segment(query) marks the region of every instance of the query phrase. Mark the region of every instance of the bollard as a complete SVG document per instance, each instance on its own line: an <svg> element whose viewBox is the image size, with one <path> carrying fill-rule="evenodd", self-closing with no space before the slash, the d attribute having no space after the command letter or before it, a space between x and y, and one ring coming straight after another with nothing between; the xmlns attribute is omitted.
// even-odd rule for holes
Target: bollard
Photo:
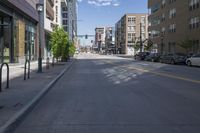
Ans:
<svg viewBox="0 0 200 133"><path fill-rule="evenodd" d="M9 67L8 63L2 63L0 69L1 69L0 72L0 93L2 90L2 70L4 65L6 65L7 69L7 83L6 88L9 88Z"/></svg>
<svg viewBox="0 0 200 133"><path fill-rule="evenodd" d="M46 69L49 69L49 57L47 57L46 64Z"/></svg>
<svg viewBox="0 0 200 133"><path fill-rule="evenodd" d="M26 74L27 68L27 63L28 65L28 79L30 79L30 61L28 60L25 61L24 72L24 80L26 80L26 78L27 72Z"/></svg>

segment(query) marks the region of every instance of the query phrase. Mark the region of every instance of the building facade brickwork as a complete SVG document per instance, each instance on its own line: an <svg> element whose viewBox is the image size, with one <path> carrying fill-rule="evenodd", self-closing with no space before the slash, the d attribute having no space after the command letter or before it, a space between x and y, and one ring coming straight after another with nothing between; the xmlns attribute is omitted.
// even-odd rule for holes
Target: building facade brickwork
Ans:
<svg viewBox="0 0 200 133"><path fill-rule="evenodd" d="M189 52L194 53L200 52L200 28L199 24L200 20L200 13L199 0L149 0L148 3L149 12L150 14L149 19L150 27L149 25L149 30L151 34L150 38L153 42L154 44L158 46L158 52L161 53L187 53L188 51L182 47L180 47L180 44L184 42L189 41L191 42L191 47L189 51Z"/></svg>
<svg viewBox="0 0 200 133"><path fill-rule="evenodd" d="M142 39L142 41L146 41L144 40L148 39L148 14L146 13L131 13L129 14L125 14L115 25L115 42L116 46L118 49L118 53L132 55L136 53L137 51L133 48L133 44L134 46L136 42L140 40L140 36Z"/></svg>

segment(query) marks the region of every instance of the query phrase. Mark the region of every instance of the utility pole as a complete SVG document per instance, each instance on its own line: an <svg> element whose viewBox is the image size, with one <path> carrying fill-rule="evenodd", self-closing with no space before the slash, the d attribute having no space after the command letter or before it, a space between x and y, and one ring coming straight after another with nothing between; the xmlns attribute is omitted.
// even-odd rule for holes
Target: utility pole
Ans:
<svg viewBox="0 0 200 133"><path fill-rule="evenodd" d="M142 50L143 48L142 35L142 23L140 21L140 52L144 51Z"/></svg>

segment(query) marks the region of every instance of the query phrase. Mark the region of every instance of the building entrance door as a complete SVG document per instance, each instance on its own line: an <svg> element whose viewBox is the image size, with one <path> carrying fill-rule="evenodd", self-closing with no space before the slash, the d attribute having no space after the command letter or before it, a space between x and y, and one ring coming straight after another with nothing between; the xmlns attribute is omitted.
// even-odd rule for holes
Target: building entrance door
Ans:
<svg viewBox="0 0 200 133"><path fill-rule="evenodd" d="M25 58L28 60L35 60L36 58L35 43L35 27L33 25L29 24L29 25L27 24L25 28Z"/></svg>
<svg viewBox="0 0 200 133"><path fill-rule="evenodd" d="M12 60L13 55L12 52L13 51L12 48L11 43L12 45L12 40L11 29L12 25L11 27L12 18L10 16L6 16L6 15L0 12L0 63L5 62L11 62Z"/></svg>

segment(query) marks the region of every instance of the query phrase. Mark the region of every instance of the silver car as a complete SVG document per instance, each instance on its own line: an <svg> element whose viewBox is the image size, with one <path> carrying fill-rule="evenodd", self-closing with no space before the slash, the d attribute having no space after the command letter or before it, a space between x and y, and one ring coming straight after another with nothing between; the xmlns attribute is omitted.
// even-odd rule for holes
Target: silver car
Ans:
<svg viewBox="0 0 200 133"><path fill-rule="evenodd" d="M186 60L186 64L189 66L200 66L200 53L198 54L197 54L191 57Z"/></svg>

